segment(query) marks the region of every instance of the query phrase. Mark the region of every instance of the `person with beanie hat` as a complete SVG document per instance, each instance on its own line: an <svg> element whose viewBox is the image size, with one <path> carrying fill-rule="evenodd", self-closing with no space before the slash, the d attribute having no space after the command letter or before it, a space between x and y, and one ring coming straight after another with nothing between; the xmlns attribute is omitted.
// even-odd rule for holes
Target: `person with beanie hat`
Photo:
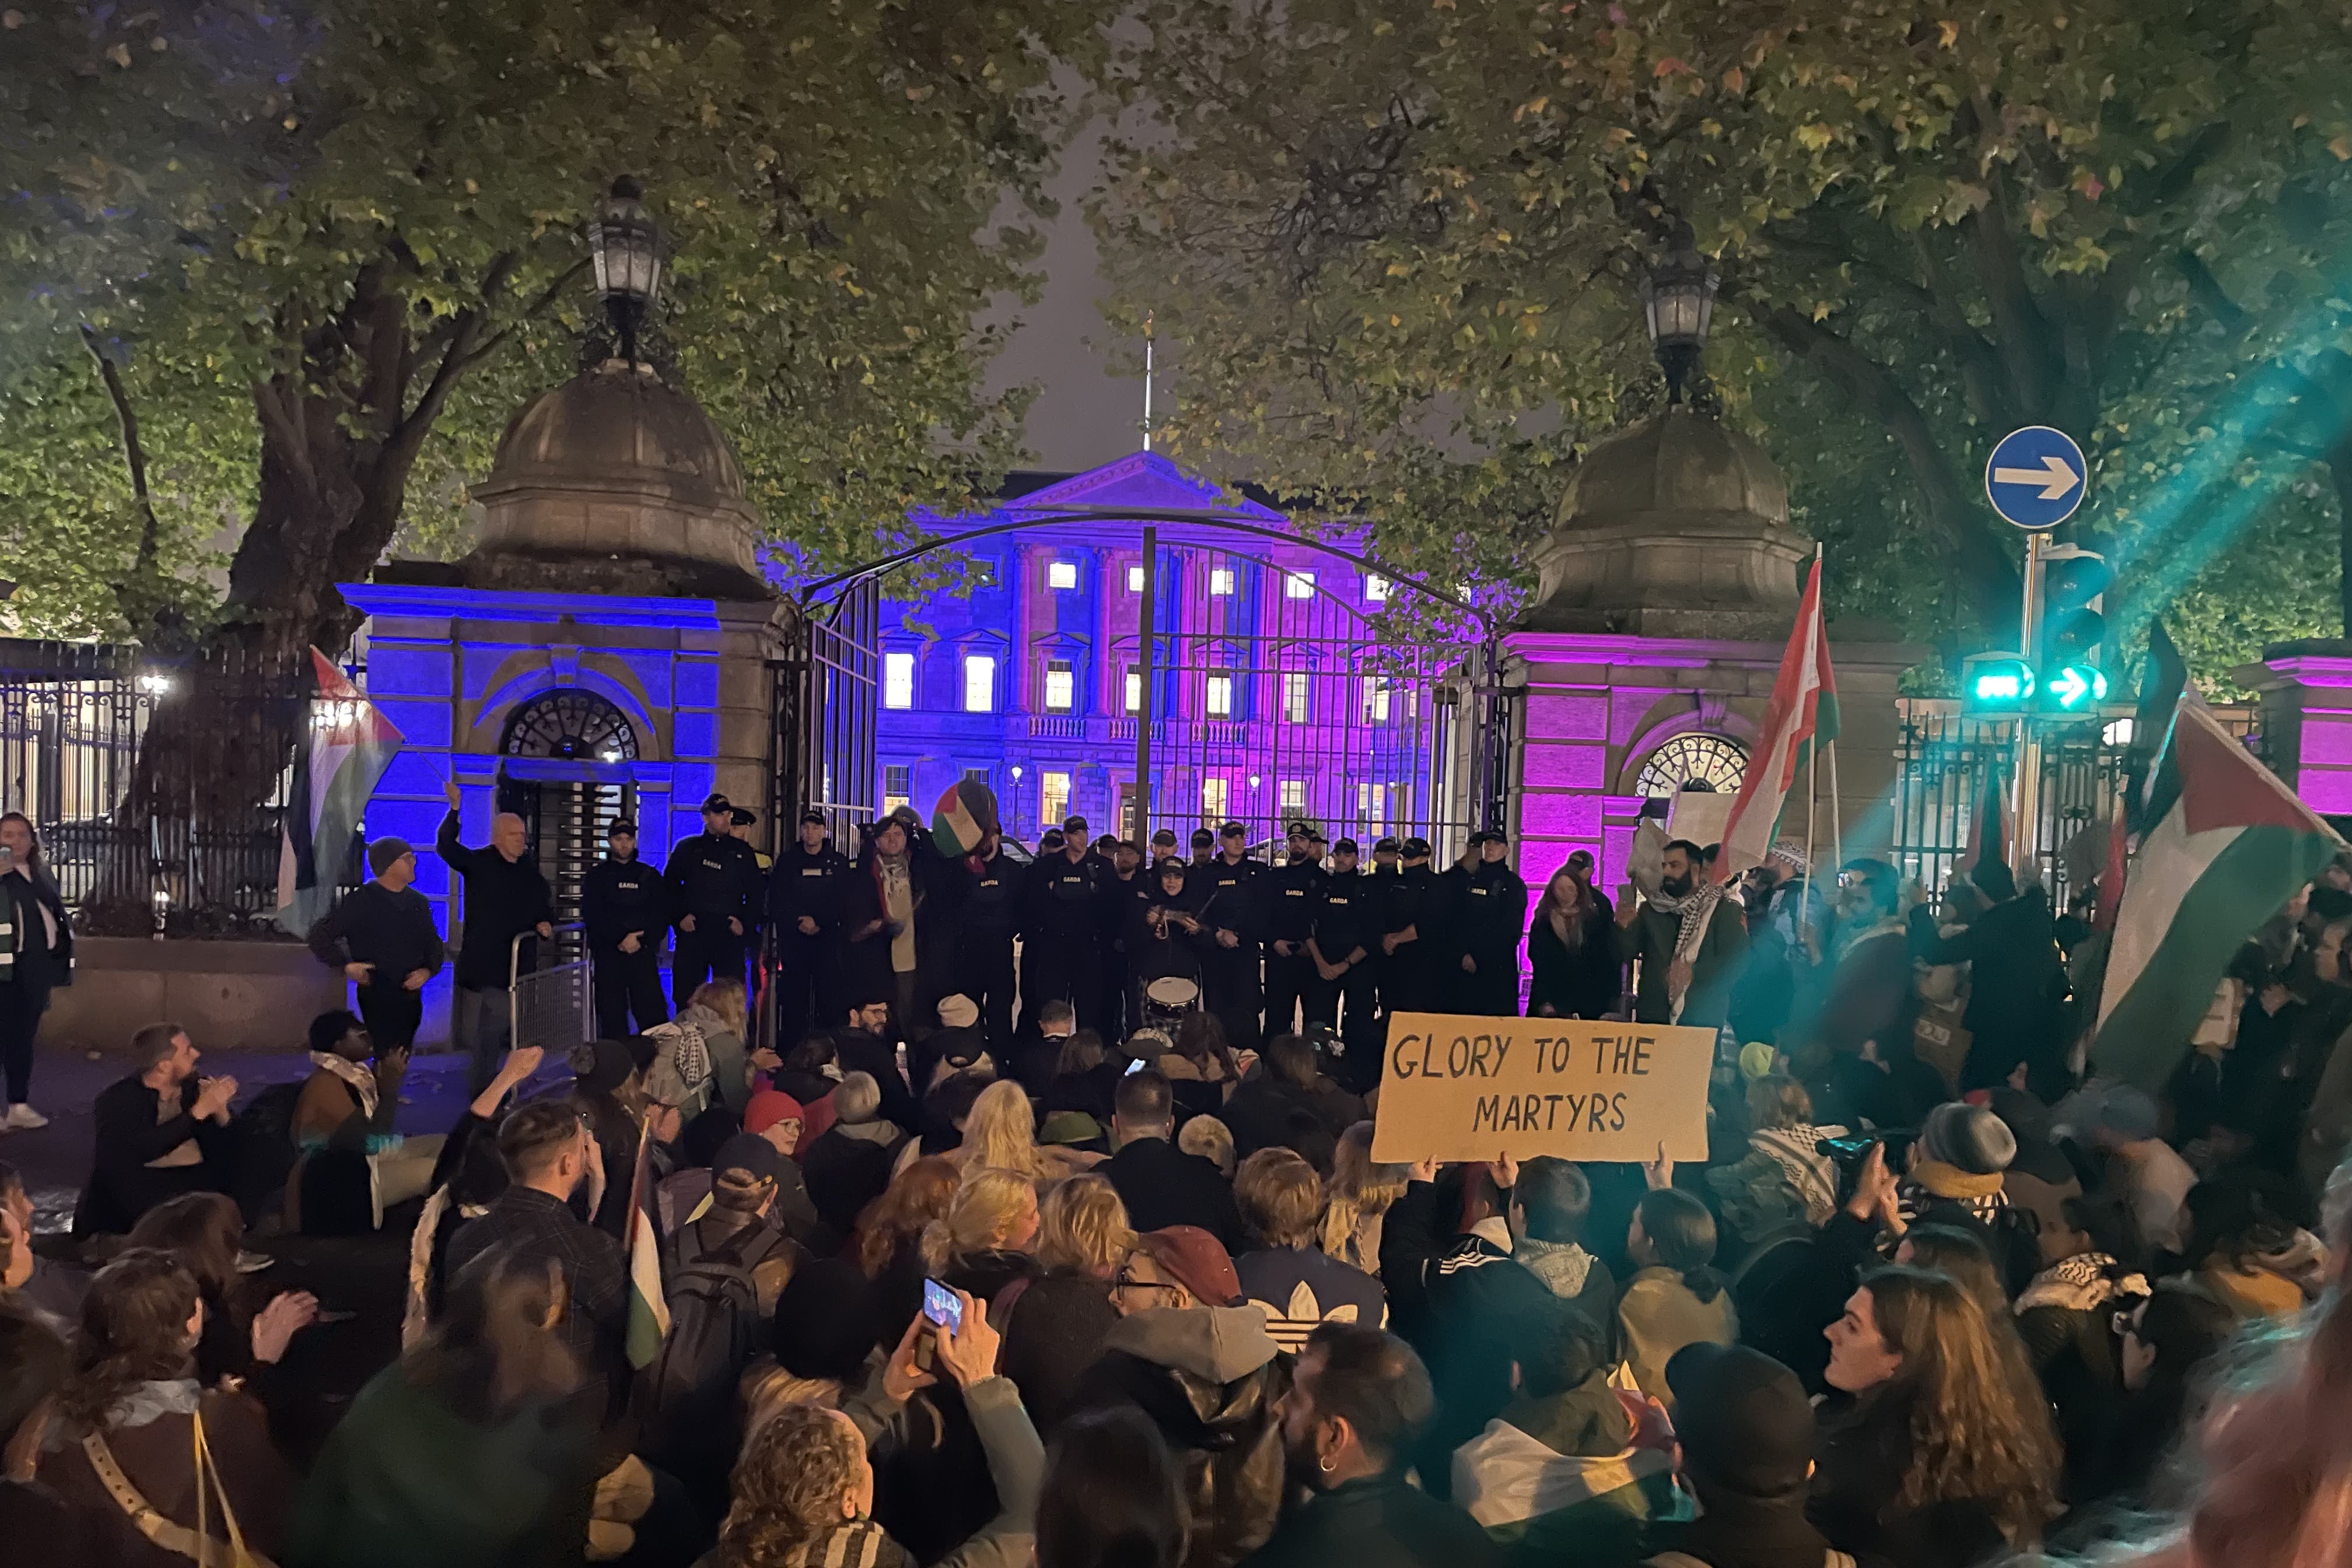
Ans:
<svg viewBox="0 0 2352 1568"><path fill-rule="evenodd" d="M370 843L366 855L372 879L341 900L310 927L306 939L311 952L322 963L341 970L355 990L356 1006L380 1057L410 1049L422 1019L422 989L445 963L446 952L428 901L415 889L415 860L411 845L389 835Z"/></svg>
<svg viewBox="0 0 2352 1568"><path fill-rule="evenodd" d="M1702 1506L1698 1519L1653 1527L1654 1568L1848 1568L1854 1560L1834 1551L1805 1514L1816 1429L1813 1410L1795 1373L1768 1355L1748 1347L1696 1343L1678 1351L1665 1366L1666 1382L1675 1396L1683 1474Z"/></svg>
<svg viewBox="0 0 2352 1568"><path fill-rule="evenodd" d="M1981 1106L1949 1100L1929 1112L1911 1150L1909 1171L1897 1184L1895 1233L1920 1223L1955 1224L1975 1230L1986 1242L2008 1290L2013 1294L2042 1268L2039 1244L2027 1221L2011 1213L2004 1178L2018 1148L2015 1136L1997 1114Z"/></svg>
<svg viewBox="0 0 2352 1568"><path fill-rule="evenodd" d="M2065 1201L2084 1195L2078 1171L2054 1139L2051 1110L2029 1093L2005 1087L1990 1090L1986 1097L1988 1107L2011 1132L2016 1143L2016 1151L2003 1173L2003 1191L2011 1207L2036 1215L2042 1264L2054 1263L2066 1254L2051 1250L2065 1224Z"/></svg>

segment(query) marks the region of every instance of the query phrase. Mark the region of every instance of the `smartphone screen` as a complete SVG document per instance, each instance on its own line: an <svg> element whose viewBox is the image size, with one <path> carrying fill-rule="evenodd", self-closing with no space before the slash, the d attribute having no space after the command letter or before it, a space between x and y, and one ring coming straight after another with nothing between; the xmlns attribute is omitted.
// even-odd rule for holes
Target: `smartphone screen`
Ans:
<svg viewBox="0 0 2352 1568"><path fill-rule="evenodd" d="M924 1281L922 1311L924 1316L934 1324L947 1329L951 1335L961 1331L962 1323L962 1306L954 1291L937 1279L928 1279Z"/></svg>
<svg viewBox="0 0 2352 1568"><path fill-rule="evenodd" d="M1143 1069L1146 1064L1144 1060L1139 1058L1130 1062L1123 1076L1130 1076Z"/></svg>

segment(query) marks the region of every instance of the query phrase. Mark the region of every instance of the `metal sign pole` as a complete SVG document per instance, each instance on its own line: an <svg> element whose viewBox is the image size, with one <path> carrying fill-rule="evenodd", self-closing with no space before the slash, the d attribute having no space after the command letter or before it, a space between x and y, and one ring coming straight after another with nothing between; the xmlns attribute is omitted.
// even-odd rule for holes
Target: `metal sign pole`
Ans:
<svg viewBox="0 0 2352 1568"><path fill-rule="evenodd" d="M2029 708L2019 714L2018 755L2013 784L2011 869L2021 882L2038 874L2038 810L2040 800L2041 743L2037 715ZM2030 667L2038 668L2042 610L2043 563L2047 534L2037 531L2028 533L2021 625L2021 653Z"/></svg>
<svg viewBox="0 0 2352 1568"><path fill-rule="evenodd" d="M1137 717L1134 838L1148 847L1150 837L1151 743L1156 592L1157 587L1156 528L1147 523L1142 531L1142 590L1139 626L1139 697Z"/></svg>

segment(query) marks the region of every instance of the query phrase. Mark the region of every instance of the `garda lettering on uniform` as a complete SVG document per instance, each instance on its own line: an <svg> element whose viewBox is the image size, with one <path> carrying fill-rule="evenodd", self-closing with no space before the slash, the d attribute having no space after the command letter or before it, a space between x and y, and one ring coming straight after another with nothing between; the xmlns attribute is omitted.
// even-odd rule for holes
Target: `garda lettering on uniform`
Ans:
<svg viewBox="0 0 2352 1568"><path fill-rule="evenodd" d="M1637 1162L1654 1159L1661 1142L1676 1160L1701 1161L1706 1157L1706 1098L1717 1038L1713 1029L1627 1023L1402 1013L1390 1017L1386 1070L1378 1106L1372 1158L1384 1163L1491 1160L1500 1155Z"/></svg>

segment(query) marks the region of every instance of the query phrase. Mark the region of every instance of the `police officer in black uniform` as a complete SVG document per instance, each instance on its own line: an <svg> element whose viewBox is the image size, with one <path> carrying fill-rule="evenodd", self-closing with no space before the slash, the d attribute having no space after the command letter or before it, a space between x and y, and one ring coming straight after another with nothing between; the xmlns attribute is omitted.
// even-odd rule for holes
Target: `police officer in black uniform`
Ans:
<svg viewBox="0 0 2352 1568"><path fill-rule="evenodd" d="M1334 1073L1355 1093L1377 1079L1381 1038L1376 1024L1376 963L1380 934L1373 879L1358 869L1359 846L1345 837L1333 845L1333 864L1325 879L1308 952L1317 977L1306 1007L1310 1021L1339 1029L1344 1050Z"/></svg>
<svg viewBox="0 0 2352 1568"><path fill-rule="evenodd" d="M1172 828L1162 828L1150 835L1143 868L1147 874L1156 874L1156 868L1162 859L1178 857L1178 837ZM1206 835L1201 835L1204 841L1213 842Z"/></svg>
<svg viewBox="0 0 2352 1568"><path fill-rule="evenodd" d="M1206 867L1215 856L1217 840L1208 828L1204 827L1194 831L1191 837L1190 845L1191 864L1194 867ZM1172 847L1174 840L1172 831L1168 835Z"/></svg>
<svg viewBox="0 0 2352 1568"><path fill-rule="evenodd" d="M787 1051L814 1027L830 1027L848 1004L838 984L838 954L844 880L851 869L847 858L832 845L825 814L813 806L800 814L795 842L786 847L770 875L766 898L767 922L774 933L777 967L774 984L778 1020L777 1048Z"/></svg>
<svg viewBox="0 0 2352 1568"><path fill-rule="evenodd" d="M703 833L681 841L674 848L665 874L671 891L677 932L673 961L672 994L681 1011L698 986L709 979L743 979L750 936L756 924L762 894L760 871L751 847L734 836L732 805L724 795L713 794L702 804Z"/></svg>
<svg viewBox="0 0 2352 1568"><path fill-rule="evenodd" d="M1223 1024L1233 1048L1254 1048L1260 1039L1262 881L1267 868L1246 856L1247 830L1238 822L1227 821L1218 833L1219 852L1214 859L1189 869L1187 890L1202 889L1196 911L1208 934L1202 945L1203 1005Z"/></svg>
<svg viewBox="0 0 2352 1568"><path fill-rule="evenodd" d="M659 871L636 857L636 824L623 817L607 828L608 855L589 869L582 887L582 910L593 962L594 1004L599 1035L605 1038L625 1038L669 1019L659 978L659 957L671 917L667 886Z"/></svg>
<svg viewBox="0 0 2352 1568"><path fill-rule="evenodd" d="M1140 1024L1134 1011L1134 971L1129 942L1130 931L1141 908L1153 900L1157 880L1143 870L1143 858L1139 847L1131 841L1116 841L1110 852L1108 874L1100 878L1099 938L1103 955L1102 1004L1105 1019L1101 1031L1107 1040L1121 1041Z"/></svg>
<svg viewBox="0 0 2352 1568"><path fill-rule="evenodd" d="M1014 941L1022 927L1028 868L1003 852L1001 834L987 834L961 868L967 884L962 896L955 959L957 972L950 994L961 993L980 1006L985 1039L1001 1062L1013 1037L1015 996Z"/></svg>
<svg viewBox="0 0 2352 1568"><path fill-rule="evenodd" d="M1102 871L1083 834L1083 819L1071 819L1079 825L1076 834L1066 828L1060 852L1039 859L1029 879L1028 947L1035 958L1029 967L1033 984L1024 993L1024 1008L1057 999L1071 1002L1081 1027L1101 1028L1104 1013L1100 993L1102 968L1100 935Z"/></svg>
<svg viewBox="0 0 2352 1568"><path fill-rule="evenodd" d="M1463 888L1462 944L1461 1013L1513 1017L1519 1014L1519 948L1528 918L1527 887L1507 863L1507 840L1500 831L1473 835L1479 859L1468 868Z"/></svg>
<svg viewBox="0 0 2352 1568"><path fill-rule="evenodd" d="M1438 949L1433 918L1436 910L1437 878L1431 866L1432 847L1427 839L1413 836L1400 845L1401 865L1394 878L1377 877L1381 959L1380 989L1384 1016L1403 1012L1433 1010L1431 958Z"/></svg>
<svg viewBox="0 0 2352 1568"><path fill-rule="evenodd" d="M1268 871L1262 892L1265 910L1264 934L1266 942L1265 1034L1269 1037L1295 1032L1299 1026L1297 1014L1318 977L1307 946L1320 906L1325 875L1314 853L1314 831L1305 820L1290 822L1287 831L1287 862Z"/></svg>

